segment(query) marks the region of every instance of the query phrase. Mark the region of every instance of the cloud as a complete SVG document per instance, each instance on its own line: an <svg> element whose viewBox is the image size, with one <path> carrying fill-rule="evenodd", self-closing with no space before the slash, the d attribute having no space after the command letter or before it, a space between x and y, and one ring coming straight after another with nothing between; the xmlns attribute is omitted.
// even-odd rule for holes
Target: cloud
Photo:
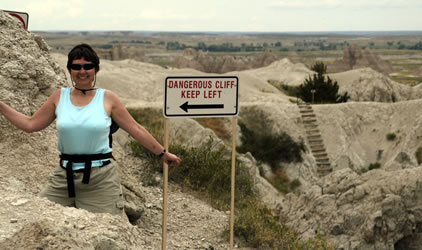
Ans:
<svg viewBox="0 0 422 250"><path fill-rule="evenodd" d="M313 1L292 1L286 0L288 1L280 1L274 2L270 4L270 7L279 7L298 8L305 8L324 7L329 7L338 6L340 1L336 0L330 0L311 2Z"/></svg>
<svg viewBox="0 0 422 250"><path fill-rule="evenodd" d="M320 1L312 0L307 1L305 0L283 0L279 1L276 1L269 4L269 8L306 8L310 9L315 8L395 8L422 7L422 4L420 0L381 0L377 1L359 0L355 0L351 1L347 0L318 0Z"/></svg>
<svg viewBox="0 0 422 250"><path fill-rule="evenodd" d="M190 18L190 17L182 13L178 13L173 11L165 10L160 10L148 9L146 10L142 10L140 13L139 17L143 19L154 20L166 20L164 21L171 20L180 20L182 21L191 19Z"/></svg>
<svg viewBox="0 0 422 250"><path fill-rule="evenodd" d="M141 19L145 19L155 21L179 21L208 20L212 20L215 16L215 14L211 13L211 12L204 15L205 14L200 15L196 15L195 12L188 12L188 14L182 12L178 12L174 10L167 9L163 10L153 9L144 9L146 10L142 10L139 14L139 18Z"/></svg>
<svg viewBox="0 0 422 250"><path fill-rule="evenodd" d="M81 0L56 1L54 0L45 0L43 1L33 1L26 6L27 11L33 15L42 16L47 17L53 15L61 15L65 14L70 17L75 17L80 16L83 12L84 7L85 3Z"/></svg>
<svg viewBox="0 0 422 250"><path fill-rule="evenodd" d="M237 11L243 2L239 0L230 1L224 0L215 0L209 4L200 4L193 0L184 0L177 2L166 0L156 1L123 0L115 1L105 4L97 0L84 1L80 0L68 0L64 1L50 0L10 0L5 2L1 8L29 13L29 29L36 30L131 30L166 30L185 31L189 30L200 31L274 31L297 30L335 30L364 29L420 29L422 22L419 17L422 10L422 0L266 0L262 1L254 0L242 7L242 11ZM325 19L321 19L322 13Z"/></svg>

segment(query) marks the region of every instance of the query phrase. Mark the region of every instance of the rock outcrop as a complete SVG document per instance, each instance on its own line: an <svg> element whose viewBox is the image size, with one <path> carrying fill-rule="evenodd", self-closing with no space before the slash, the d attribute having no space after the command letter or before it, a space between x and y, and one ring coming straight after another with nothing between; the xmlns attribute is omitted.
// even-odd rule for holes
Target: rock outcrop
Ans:
<svg viewBox="0 0 422 250"><path fill-rule="evenodd" d="M336 249L418 249L422 244L420 237L422 232L420 228L421 222L422 184L420 180L422 176L422 168L415 168L388 172L381 170L375 170L359 175L347 168L335 172L327 176L304 193L299 196L288 194L281 204L280 213L283 222L297 229L304 238L318 234L326 235L331 242L335 243ZM418 248L408 248L416 245Z"/></svg>
<svg viewBox="0 0 422 250"><path fill-rule="evenodd" d="M383 74L387 75L393 72L392 66L390 62L385 60L380 59L377 55L373 54L367 47L363 51L358 45L350 45L345 47L344 51L343 58L339 60L337 60L332 64L328 66L328 72L340 72L355 69L368 67Z"/></svg>
<svg viewBox="0 0 422 250"><path fill-rule="evenodd" d="M244 71L259 78L267 81L269 80L273 80L289 86L297 86L303 83L306 78L310 75L316 73L307 68L304 64L300 63L293 63L287 58L283 58L283 59L276 61L265 67L254 69L246 70Z"/></svg>
<svg viewBox="0 0 422 250"><path fill-rule="evenodd" d="M120 129L113 145L113 151L119 161L124 196L126 201L125 210L130 220L106 214L95 214L79 209L60 206L38 196L58 162L57 137L54 123L47 128L39 132L27 134L14 127L0 114L0 155L2 166L0 173L0 249L143 249L160 249L162 237L162 192L160 187L142 185L142 173L144 162L132 156L127 146L128 135ZM51 56L48 46L42 38L22 29L17 20L0 10L0 99L24 114L31 115L42 105L50 94L55 90L69 85L65 72ZM214 209L204 202L181 192L178 188L170 184L169 201L167 245L168 249L228 249L228 242L220 236L229 218L225 213ZM189 138L201 141L200 135L209 136L209 132L201 134L202 130ZM173 124L172 131L180 131Z"/></svg>
<svg viewBox="0 0 422 250"><path fill-rule="evenodd" d="M395 82L387 76L376 71L370 68L362 68L329 75L330 77L338 82L340 93L348 92L350 99L349 101L364 102L394 102L419 99L422 98L422 92L420 88L416 86L413 87Z"/></svg>
<svg viewBox="0 0 422 250"><path fill-rule="evenodd" d="M43 103L50 94L55 90L66 85L66 78L62 69L49 55L48 47L42 38L22 29L15 19L0 11L0 33L2 38L0 42L0 98L4 102L27 115L32 115ZM0 124L1 128L0 135L0 151L5 152L1 156L3 164L1 176L16 176L20 181L31 183L32 188L28 187L34 193L39 192L41 185L40 176L45 176L50 169L50 163L57 162L57 154L54 125L43 131L28 135L12 126L4 117L0 115ZM30 170L25 163L31 165ZM27 175L21 175L17 173L27 173Z"/></svg>
<svg viewBox="0 0 422 250"><path fill-rule="evenodd" d="M264 67L277 60L275 56L267 51L264 52L253 58L236 58L232 56L212 56L205 52L201 51L197 51L193 49L189 48L190 49L185 49L183 55L175 58L173 66L177 68L190 68L198 70L202 72L211 73L223 73L261 67Z"/></svg>

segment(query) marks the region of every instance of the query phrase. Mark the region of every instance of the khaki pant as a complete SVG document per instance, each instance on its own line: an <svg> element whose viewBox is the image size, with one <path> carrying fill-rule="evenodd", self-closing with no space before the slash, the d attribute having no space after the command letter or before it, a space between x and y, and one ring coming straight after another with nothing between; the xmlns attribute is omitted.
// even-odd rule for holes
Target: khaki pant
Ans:
<svg viewBox="0 0 422 250"><path fill-rule="evenodd" d="M82 184L83 172L79 173L73 172L76 197L68 198L68 192L66 174L66 170L58 166L53 173L49 176L47 185L41 193L40 196L45 197L49 200L65 206L80 208L96 213L110 213L114 215L123 215L123 198L120 184L120 180L118 164L113 159L112 162L106 166L100 168L96 167L92 167L89 184Z"/></svg>

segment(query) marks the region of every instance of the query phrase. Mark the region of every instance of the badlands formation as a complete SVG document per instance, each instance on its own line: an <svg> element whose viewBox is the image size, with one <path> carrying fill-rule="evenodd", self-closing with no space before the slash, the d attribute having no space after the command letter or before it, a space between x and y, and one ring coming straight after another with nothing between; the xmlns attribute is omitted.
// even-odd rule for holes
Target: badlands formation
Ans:
<svg viewBox="0 0 422 250"><path fill-rule="evenodd" d="M298 178L302 184L299 191L285 195L278 193L259 174L257 163L251 154L239 155L240 160L249 167L264 202L280 213L281 222L293 227L305 238L323 234L339 249L418 249L422 244L422 176L421 159L416 157L416 151L422 147L422 86L408 87L394 82L384 75L368 68L362 68L330 75L339 82L341 92L346 91L352 96L348 103L312 105L333 171L324 177L318 175L315 159L309 149L303 154L304 162L284 165L291 179ZM143 162L131 156L127 145L128 137L123 131L119 131L113 146L120 163L127 212L131 222L105 214L94 214L78 209L61 207L37 196L58 161L57 140L54 124L41 132L27 134L14 128L0 116L0 153L2 164L0 175L0 249L159 249L161 245L161 189L140 184ZM47 44L42 38L24 30L10 17L0 12L0 99L27 115L34 113L51 93L58 88L70 85L65 68L66 56L50 53ZM313 72L301 64L294 64L285 58L262 68L230 72L226 74L239 76L240 118L245 107L253 107L265 113L273 123L273 133L284 131L296 140L306 139L306 132L299 108L285 95L269 84L266 80L276 80L289 85L298 85ZM170 185L167 249L228 249L228 242L218 236L228 222L227 213L213 209L202 201L180 191L176 185ZM117 61L102 60L96 86L115 91L128 106L162 108L164 96L163 90L164 80L166 76L209 75L193 69L165 69L158 66L129 60ZM181 142L199 145L205 138L215 135L191 119L171 119L171 134ZM380 163L380 169L363 172L371 163ZM395 140L386 140L386 134L396 134Z"/></svg>
<svg viewBox="0 0 422 250"><path fill-rule="evenodd" d="M344 48L343 58L335 61L333 64L331 64L328 70L331 72L338 72L350 70L358 68L370 67L374 69L379 72L383 73L387 75L393 72L392 64L388 61L385 61L381 59L376 55L372 53L368 48L362 50L359 46L355 45L350 45Z"/></svg>

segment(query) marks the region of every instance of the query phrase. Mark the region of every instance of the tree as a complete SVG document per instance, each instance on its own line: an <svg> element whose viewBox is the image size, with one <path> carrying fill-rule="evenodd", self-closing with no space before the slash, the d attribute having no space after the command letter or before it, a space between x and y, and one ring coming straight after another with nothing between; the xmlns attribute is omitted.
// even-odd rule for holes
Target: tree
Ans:
<svg viewBox="0 0 422 250"><path fill-rule="evenodd" d="M327 69L326 65L322 62L317 62L310 68L317 73L312 76L310 76L305 80L303 84L299 85L298 90L298 95L302 100L306 102L325 103L336 103L347 102L350 97L346 91L342 96L338 94L339 87L337 81L333 80L328 76L325 76Z"/></svg>
<svg viewBox="0 0 422 250"><path fill-rule="evenodd" d="M413 46L409 46L409 48L407 49L414 50L422 50L422 41L421 41L417 43Z"/></svg>
<svg viewBox="0 0 422 250"><path fill-rule="evenodd" d="M311 70L312 70L316 72L321 75L326 74L327 70L327 66L322 62L316 62L315 64L311 66Z"/></svg>
<svg viewBox="0 0 422 250"><path fill-rule="evenodd" d="M197 49L198 50L206 51L207 49L207 44L206 46L205 42L198 42Z"/></svg>

